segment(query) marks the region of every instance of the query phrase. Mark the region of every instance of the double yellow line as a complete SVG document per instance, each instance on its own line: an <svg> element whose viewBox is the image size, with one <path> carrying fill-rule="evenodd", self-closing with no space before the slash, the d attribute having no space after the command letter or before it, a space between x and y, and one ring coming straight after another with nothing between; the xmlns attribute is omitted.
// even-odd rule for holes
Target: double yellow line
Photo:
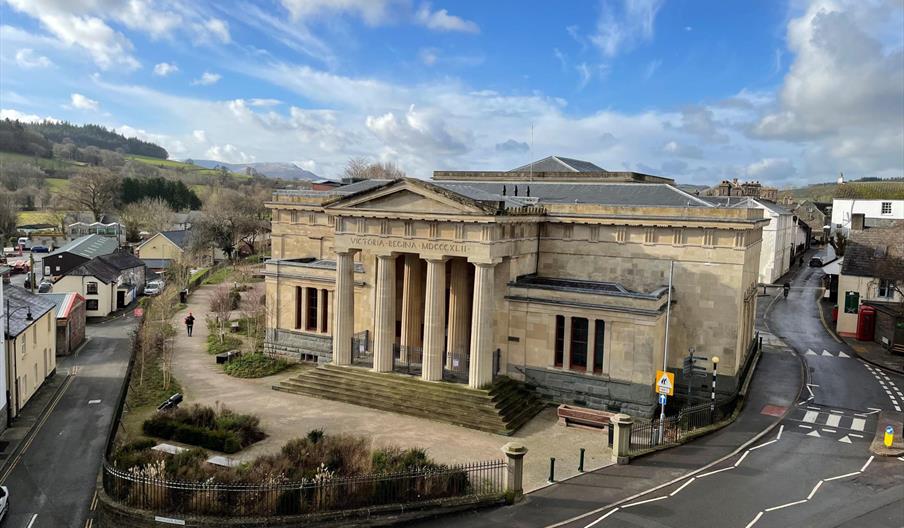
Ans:
<svg viewBox="0 0 904 528"><path fill-rule="evenodd" d="M44 411L43 415L38 423L30 430L24 443L15 458L0 477L0 483L4 483L10 474L17 465L28 449L32 442L48 419L74 379L74 375L70 374L65 381L59 391L55 396L51 403Z"/></svg>

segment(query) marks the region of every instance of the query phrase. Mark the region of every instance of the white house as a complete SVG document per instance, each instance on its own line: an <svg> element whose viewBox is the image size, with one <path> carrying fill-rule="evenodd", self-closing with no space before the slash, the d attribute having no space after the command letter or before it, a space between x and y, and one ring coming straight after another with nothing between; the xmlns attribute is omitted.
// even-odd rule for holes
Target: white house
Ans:
<svg viewBox="0 0 904 528"><path fill-rule="evenodd" d="M743 196L726 197L722 196L700 198L716 205L732 208L755 208L764 210L764 217L771 221L763 228L760 254L759 273L759 282L765 284L773 284L790 269L792 256L799 243L798 239L802 236L798 232L797 223L792 212L770 201Z"/></svg>
<svg viewBox="0 0 904 528"><path fill-rule="evenodd" d="M853 199L834 199L831 214L831 231L833 235L840 228L845 235L852 229L862 229L871 225L877 220L904 220L904 200L880 199L875 200Z"/></svg>
<svg viewBox="0 0 904 528"><path fill-rule="evenodd" d="M53 292L77 292L85 298L87 317L103 317L130 304L143 289L145 282L145 264L134 256L124 253L115 253L97 257L71 270L54 284Z"/></svg>
<svg viewBox="0 0 904 528"><path fill-rule="evenodd" d="M6 335L6 299L4 295L4 286L2 278L9 270L8 266L0 265L0 394L5 395L7 392L7 378L6 369L7 361L5 333ZM7 420L6 419L9 411L5 397L0 402L0 432L6 429Z"/></svg>

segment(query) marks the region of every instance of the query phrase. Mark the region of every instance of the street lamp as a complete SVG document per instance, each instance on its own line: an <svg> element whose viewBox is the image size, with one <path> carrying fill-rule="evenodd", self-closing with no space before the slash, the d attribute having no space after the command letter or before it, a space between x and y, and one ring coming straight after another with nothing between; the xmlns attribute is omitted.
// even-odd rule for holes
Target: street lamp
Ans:
<svg viewBox="0 0 904 528"><path fill-rule="evenodd" d="M711 422L715 421L714 420L715 401L716 393L717 367L720 360L719 356L713 356L712 359L713 366L712 375L711 404Z"/></svg>
<svg viewBox="0 0 904 528"><path fill-rule="evenodd" d="M10 302L8 298L6 301L6 308L5 312L6 318L6 322L5 331L9 332L10 317L11 319L12 314L24 309L27 310L26 316L26 320L31 321L34 319L32 314L30 305L21 306L10 312Z"/></svg>

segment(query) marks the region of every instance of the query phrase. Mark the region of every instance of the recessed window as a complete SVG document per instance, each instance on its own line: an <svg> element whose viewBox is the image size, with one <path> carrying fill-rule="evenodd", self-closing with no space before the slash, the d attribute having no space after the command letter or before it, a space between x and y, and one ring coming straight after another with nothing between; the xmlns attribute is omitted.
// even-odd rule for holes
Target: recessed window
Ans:
<svg viewBox="0 0 904 528"><path fill-rule="evenodd" d="M603 372L604 347L605 333L605 320L596 320L594 328L593 366L593 372L599 374Z"/></svg>
<svg viewBox="0 0 904 528"><path fill-rule="evenodd" d="M97 299L90 299L86 300L86 310L93 311L97 311L99 308L99 303Z"/></svg>
<svg viewBox="0 0 904 528"><path fill-rule="evenodd" d="M570 368L577 371L587 371L588 320L586 318L572 317L571 322Z"/></svg>
<svg viewBox="0 0 904 528"><path fill-rule="evenodd" d="M98 292L98 286L97 282L88 282L86 285L86 294L92 295L96 295Z"/></svg>
<svg viewBox="0 0 904 528"><path fill-rule="evenodd" d="M891 299L894 295L894 281L887 279L879 279L879 285L877 291L877 296L881 298L886 298Z"/></svg>
<svg viewBox="0 0 904 528"><path fill-rule="evenodd" d="M554 366L559 367L563 366L564 348L565 320L564 316L558 315L555 318L555 332L554 355Z"/></svg>
<svg viewBox="0 0 904 528"><path fill-rule="evenodd" d="M318 288L305 288L307 299L307 309L305 330L310 331L317 331L318 313Z"/></svg>
<svg viewBox="0 0 904 528"><path fill-rule="evenodd" d="M892 203L890 202L882 202L881 205L881 214L886 215L890 215L892 212Z"/></svg>

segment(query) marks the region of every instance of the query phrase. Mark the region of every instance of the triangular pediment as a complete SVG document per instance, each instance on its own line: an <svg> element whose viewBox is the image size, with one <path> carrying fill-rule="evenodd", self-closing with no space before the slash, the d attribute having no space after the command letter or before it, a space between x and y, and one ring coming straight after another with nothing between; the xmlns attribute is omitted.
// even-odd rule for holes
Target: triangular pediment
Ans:
<svg viewBox="0 0 904 528"><path fill-rule="evenodd" d="M327 209L338 210L360 210L402 213L435 214L487 214L487 206L458 194L418 180L405 179L395 181L383 186L344 197L328 205Z"/></svg>

